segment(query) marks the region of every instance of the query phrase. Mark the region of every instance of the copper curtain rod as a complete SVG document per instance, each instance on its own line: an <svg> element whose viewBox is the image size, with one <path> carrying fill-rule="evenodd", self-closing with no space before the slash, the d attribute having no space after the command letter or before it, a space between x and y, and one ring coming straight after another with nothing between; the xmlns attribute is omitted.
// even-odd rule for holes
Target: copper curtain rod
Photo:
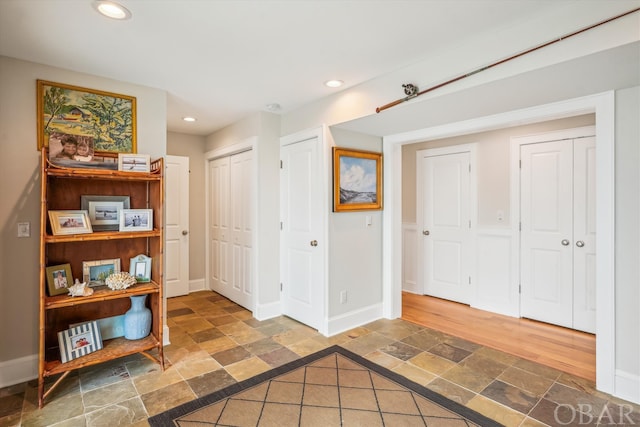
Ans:
<svg viewBox="0 0 640 427"><path fill-rule="evenodd" d="M633 13L640 11L640 7L621 14L581 29L558 38L539 45L504 59L498 61L488 65L484 66L466 74L459 76L416 93L376 108L376 113L380 113L380 112L416 97L432 91L468 77L491 68L540 49L595 28Z"/></svg>

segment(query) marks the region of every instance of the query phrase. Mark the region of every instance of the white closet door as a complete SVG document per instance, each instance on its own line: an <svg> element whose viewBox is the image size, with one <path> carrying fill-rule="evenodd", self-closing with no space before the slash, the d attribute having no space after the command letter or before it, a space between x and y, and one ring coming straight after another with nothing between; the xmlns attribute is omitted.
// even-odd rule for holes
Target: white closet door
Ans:
<svg viewBox="0 0 640 427"><path fill-rule="evenodd" d="M212 289L249 310L253 310L253 278L252 274L253 256L252 214L253 170L252 166L253 152L249 150L244 152L213 160L209 162L210 196L209 218L210 230L210 284Z"/></svg>
<svg viewBox="0 0 640 427"><path fill-rule="evenodd" d="M572 188L573 167L572 140L535 144L521 145L521 316L568 327L573 326L573 293L572 289L573 275L572 247L573 217Z"/></svg>
<svg viewBox="0 0 640 427"><path fill-rule="evenodd" d="M521 146L521 316L584 331L595 333L595 227L595 138L589 137L525 145Z"/></svg>
<svg viewBox="0 0 640 427"><path fill-rule="evenodd" d="M595 333L596 287L596 254L595 250L596 234L596 197L595 166L596 150L594 137L574 139L574 240L573 244L574 262L574 329Z"/></svg>
<svg viewBox="0 0 640 427"><path fill-rule="evenodd" d="M252 173L253 151L247 151L230 157L230 186L231 190L230 199L230 206L231 210L229 236L229 252L228 257L230 261L231 278L228 298L246 308L252 309L253 280L252 273L253 254L252 239L252 227L251 216L253 211L252 202L252 184L253 180Z"/></svg>
<svg viewBox="0 0 640 427"><path fill-rule="evenodd" d="M211 289L223 295L229 294L229 282L230 278L228 266L229 240L230 235L229 230L230 225L229 214L229 157L224 157L209 162L209 187L210 195L209 199L210 203L209 209L210 239L210 283Z"/></svg>
<svg viewBox="0 0 640 427"><path fill-rule="evenodd" d="M423 194L421 198L424 202L422 213L423 217L422 222L423 226L422 235L424 252L423 267L424 294L468 304L471 300L470 269L471 232L470 225L470 152L460 153L423 157L421 169Z"/></svg>

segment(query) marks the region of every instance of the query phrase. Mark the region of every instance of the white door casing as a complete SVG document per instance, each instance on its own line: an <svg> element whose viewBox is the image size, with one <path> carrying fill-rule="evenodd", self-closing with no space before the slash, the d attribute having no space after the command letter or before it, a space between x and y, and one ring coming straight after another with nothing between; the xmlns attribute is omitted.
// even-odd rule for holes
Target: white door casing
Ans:
<svg viewBox="0 0 640 427"><path fill-rule="evenodd" d="M165 247L166 257L165 270L166 298L189 294L189 157L166 155L165 172L166 199L165 204Z"/></svg>
<svg viewBox="0 0 640 427"><path fill-rule="evenodd" d="M323 183L326 175L324 159L324 133L320 131L310 131L281 138L281 174L280 178L281 228L280 254L281 258L281 301L282 313L326 334L327 324L325 309L326 295L328 291L326 280L326 263L328 240L326 230L326 194Z"/></svg>
<svg viewBox="0 0 640 427"><path fill-rule="evenodd" d="M417 163L417 216L419 223L418 236L420 255L420 267L419 276L424 294L467 304L471 303L473 295L471 282L474 262L473 226L475 222L476 203L475 190L475 176L470 171L475 168L472 164L475 157L475 143L435 149L420 150L416 153Z"/></svg>

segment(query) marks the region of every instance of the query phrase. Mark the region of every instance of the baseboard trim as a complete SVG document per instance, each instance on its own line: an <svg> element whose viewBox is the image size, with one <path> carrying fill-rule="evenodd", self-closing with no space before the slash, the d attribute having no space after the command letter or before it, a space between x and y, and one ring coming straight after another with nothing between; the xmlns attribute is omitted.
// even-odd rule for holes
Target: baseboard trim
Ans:
<svg viewBox="0 0 640 427"><path fill-rule="evenodd" d="M189 292L195 292L199 291L206 290L205 285L205 280L203 277L202 279L198 279L192 280L189 281Z"/></svg>
<svg viewBox="0 0 640 427"><path fill-rule="evenodd" d="M327 331L327 336L332 336L363 325L382 318L383 308L382 303L378 303L373 305L349 312L329 319Z"/></svg>
<svg viewBox="0 0 640 427"><path fill-rule="evenodd" d="M619 398L623 399L636 404L640 404L640 376L616 369L615 374L615 391L614 395Z"/></svg>
<svg viewBox="0 0 640 427"><path fill-rule="evenodd" d="M256 304L256 307L253 313L254 318L261 321L273 318L282 315L282 310L280 301L276 301L271 303L265 304Z"/></svg>
<svg viewBox="0 0 640 427"><path fill-rule="evenodd" d="M0 362L0 388L6 387L35 379L38 377L38 355L31 355L3 362Z"/></svg>

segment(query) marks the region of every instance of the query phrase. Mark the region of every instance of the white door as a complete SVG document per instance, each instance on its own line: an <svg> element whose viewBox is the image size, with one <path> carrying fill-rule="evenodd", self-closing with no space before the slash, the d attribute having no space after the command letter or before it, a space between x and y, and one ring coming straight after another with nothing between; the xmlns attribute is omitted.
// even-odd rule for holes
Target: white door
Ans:
<svg viewBox="0 0 640 427"><path fill-rule="evenodd" d="M322 213L320 199L323 194L322 190L320 165L321 145L317 137L281 146L281 229L281 276L282 286L281 301L283 314L314 328L319 328L322 322L324 293L324 254L327 242L323 240Z"/></svg>
<svg viewBox="0 0 640 427"><path fill-rule="evenodd" d="M166 225L165 246L166 260L165 277L166 289L165 294L167 298L189 294L189 158L180 156L167 156L165 166L165 184L166 188L165 215Z"/></svg>
<svg viewBox="0 0 640 427"><path fill-rule="evenodd" d="M209 220L210 252L209 269L211 289L217 292L249 310L253 310L253 277L252 273L253 253L252 207L253 191L253 151L250 150L209 161Z"/></svg>
<svg viewBox="0 0 640 427"><path fill-rule="evenodd" d="M211 289L223 295L230 293L228 264L229 242L230 233L229 206L230 202L229 197L229 156L209 161L209 236L210 240L209 281Z"/></svg>
<svg viewBox="0 0 640 427"><path fill-rule="evenodd" d="M229 290L230 294L226 296L243 307L252 309L253 305L252 300L253 288L252 267L253 259L252 224L252 188L253 178L252 173L253 151L247 151L230 157L230 185L231 189L230 200L231 213L230 218L229 241L229 255L231 280Z"/></svg>
<svg viewBox="0 0 640 427"><path fill-rule="evenodd" d="M521 145L521 316L588 332L595 332L595 139L591 137Z"/></svg>
<svg viewBox="0 0 640 427"><path fill-rule="evenodd" d="M574 298L574 328L595 334L596 324L595 312L596 308L596 253L595 249L596 239L596 201L595 162L596 158L595 137L574 139L574 222L573 226Z"/></svg>
<svg viewBox="0 0 640 427"><path fill-rule="evenodd" d="M422 201L422 229L423 259L422 263L424 294L468 304L471 299L470 273L471 259L471 229L470 152L461 152L444 155L429 155L425 153L420 159L421 193L417 198Z"/></svg>
<svg viewBox="0 0 640 427"><path fill-rule="evenodd" d="M572 237L573 217L572 194L573 158L572 140L522 145L521 147L521 316L572 328L573 321L572 258Z"/></svg>

